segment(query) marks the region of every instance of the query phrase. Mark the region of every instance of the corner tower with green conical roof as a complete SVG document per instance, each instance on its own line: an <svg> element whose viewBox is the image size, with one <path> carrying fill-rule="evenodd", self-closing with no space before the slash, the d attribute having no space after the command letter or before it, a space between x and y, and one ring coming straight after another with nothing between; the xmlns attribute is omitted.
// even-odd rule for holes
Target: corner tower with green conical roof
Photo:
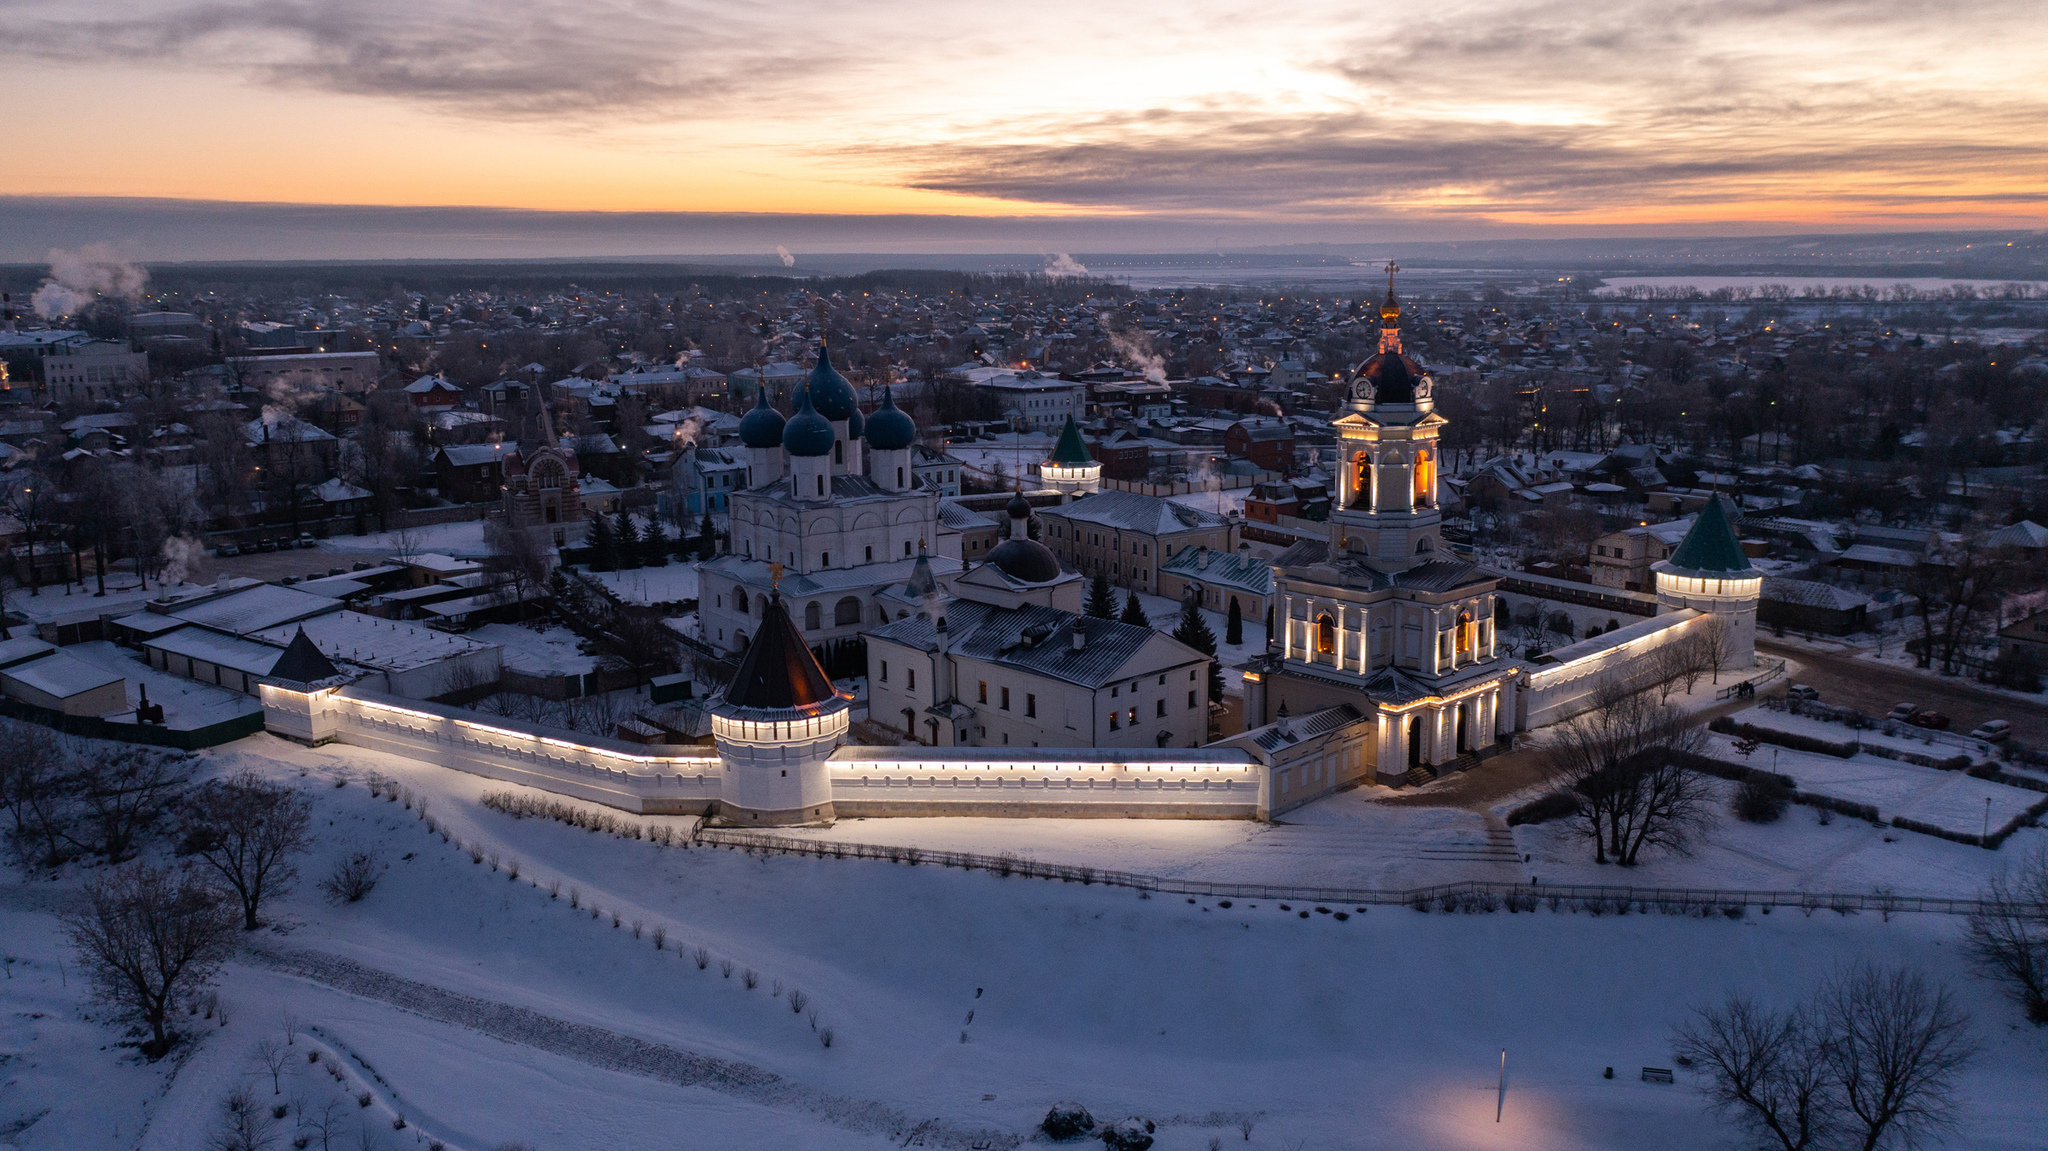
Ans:
<svg viewBox="0 0 2048 1151"><path fill-rule="evenodd" d="M1090 453L1077 423L1070 414L1050 455L1040 465L1041 482L1046 487L1060 492L1068 499L1100 491L1101 465Z"/></svg>
<svg viewBox="0 0 2048 1151"><path fill-rule="evenodd" d="M1673 554L1653 567L1660 612L1690 609L1721 619L1726 633L1726 657L1723 667L1737 669L1753 666L1756 614L1760 597L1762 576L1744 552L1718 495L1711 497Z"/></svg>

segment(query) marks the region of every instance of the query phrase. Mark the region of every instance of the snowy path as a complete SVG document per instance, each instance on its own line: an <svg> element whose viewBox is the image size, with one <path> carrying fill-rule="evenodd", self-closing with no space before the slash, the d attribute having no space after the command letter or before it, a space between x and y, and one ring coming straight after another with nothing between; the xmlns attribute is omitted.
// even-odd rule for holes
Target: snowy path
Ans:
<svg viewBox="0 0 2048 1151"><path fill-rule="evenodd" d="M750 1064L706 1056L597 1027L553 1017L526 1008L467 995L372 968L337 955L307 949L282 952L251 950L240 957L244 961L508 1042L537 1049L605 1070L635 1075L682 1087L704 1087L777 1109L802 1111L841 1128L902 1139L914 1130L925 1144L966 1149L1008 1149L1024 1141L1022 1137L989 1129L963 1130L936 1119L919 1121L881 1103L848 1099L812 1089Z"/></svg>

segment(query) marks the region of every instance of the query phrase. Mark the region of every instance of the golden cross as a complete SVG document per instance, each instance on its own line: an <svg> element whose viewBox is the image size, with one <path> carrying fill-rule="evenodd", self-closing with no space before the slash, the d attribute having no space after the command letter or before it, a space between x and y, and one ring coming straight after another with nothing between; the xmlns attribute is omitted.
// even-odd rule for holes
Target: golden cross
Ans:
<svg viewBox="0 0 2048 1151"><path fill-rule="evenodd" d="M1388 276L1388 288L1390 295L1394 287L1393 279L1395 274L1401 270L1396 262L1390 261L1386 264L1386 269Z"/></svg>
<svg viewBox="0 0 2048 1151"><path fill-rule="evenodd" d="M782 564L778 562L771 562L769 566L771 572L772 586L772 590L779 595L779 582L784 570Z"/></svg>

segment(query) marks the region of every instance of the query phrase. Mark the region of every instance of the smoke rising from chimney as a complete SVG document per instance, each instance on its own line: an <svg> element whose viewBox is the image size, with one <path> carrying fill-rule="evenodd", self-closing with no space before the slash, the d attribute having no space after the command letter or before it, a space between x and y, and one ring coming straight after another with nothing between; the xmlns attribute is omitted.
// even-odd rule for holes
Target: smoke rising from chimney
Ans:
<svg viewBox="0 0 2048 1151"><path fill-rule="evenodd" d="M793 255L785 246L777 245L776 250L777 255L784 267L794 267L796 260Z"/></svg>

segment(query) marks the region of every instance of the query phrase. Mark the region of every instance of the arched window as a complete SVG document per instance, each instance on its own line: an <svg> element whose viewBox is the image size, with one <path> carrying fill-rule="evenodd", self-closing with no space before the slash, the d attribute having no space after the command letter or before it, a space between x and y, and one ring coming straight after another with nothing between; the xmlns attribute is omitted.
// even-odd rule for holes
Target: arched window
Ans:
<svg viewBox="0 0 2048 1151"><path fill-rule="evenodd" d="M1372 506L1372 467L1370 453L1361 450L1354 456L1354 467L1355 471L1354 486L1355 499L1359 504L1368 508Z"/></svg>
<svg viewBox="0 0 2048 1151"><path fill-rule="evenodd" d="M1433 551L1433 544L1431 539L1425 536L1417 540L1415 548L1415 554L1420 555L1427 554Z"/></svg>
<svg viewBox="0 0 2048 1151"><path fill-rule="evenodd" d="M1476 652L1476 627L1471 612L1467 610L1460 613L1457 623L1456 649L1472 655Z"/></svg>
<svg viewBox="0 0 2048 1151"><path fill-rule="evenodd" d="M1414 505L1419 508L1432 506L1432 500L1434 489L1434 474L1433 451L1428 448L1420 448L1416 453L1413 471L1414 483Z"/></svg>
<svg viewBox="0 0 2048 1151"><path fill-rule="evenodd" d="M1319 616L1317 621L1316 644L1317 653L1331 654L1336 651L1336 629L1335 622L1329 614L1325 613Z"/></svg>
<svg viewBox="0 0 2048 1151"><path fill-rule="evenodd" d="M736 588L734 601L737 611L741 614L748 614L750 610L749 599L744 589Z"/></svg>
<svg viewBox="0 0 2048 1151"><path fill-rule="evenodd" d="M747 636L744 630L739 630L734 633L735 647L741 650L745 649L748 643Z"/></svg>
<svg viewBox="0 0 2048 1151"><path fill-rule="evenodd" d="M563 469L559 464L553 461L543 461L536 465L532 473L536 486L545 489L556 489L562 487Z"/></svg>
<svg viewBox="0 0 2048 1151"><path fill-rule="evenodd" d="M821 626L821 611L818 602L811 602L806 604L804 613L806 630L818 630Z"/></svg>
<svg viewBox="0 0 2048 1151"><path fill-rule="evenodd" d="M862 608L858 598L851 596L843 597L835 606L834 615L835 626L843 626L861 623Z"/></svg>

